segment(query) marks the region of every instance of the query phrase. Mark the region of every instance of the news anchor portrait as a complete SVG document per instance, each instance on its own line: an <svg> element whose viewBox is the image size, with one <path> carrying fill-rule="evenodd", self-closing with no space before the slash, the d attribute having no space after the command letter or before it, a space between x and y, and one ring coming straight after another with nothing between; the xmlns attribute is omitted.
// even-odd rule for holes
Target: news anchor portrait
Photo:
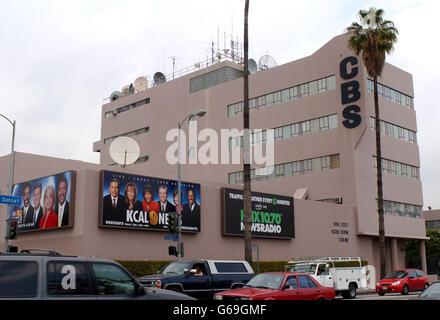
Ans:
<svg viewBox="0 0 440 320"><path fill-rule="evenodd" d="M34 209L32 205L30 204L31 192L32 188L30 183L28 182L24 184L23 193L23 207L21 208L22 214L22 218L21 223L18 227L25 229L25 224L32 223L34 218Z"/></svg>
<svg viewBox="0 0 440 320"><path fill-rule="evenodd" d="M33 229L39 229L40 222L43 215L43 209L41 205L42 184L37 182L34 186L33 190L33 194L34 214L33 225Z"/></svg>
<svg viewBox="0 0 440 320"><path fill-rule="evenodd" d="M124 192L125 198L126 209L129 210L138 211L142 211L142 202L140 202L137 198L137 187L135 183L131 182L130 182L126 184Z"/></svg>
<svg viewBox="0 0 440 320"><path fill-rule="evenodd" d="M175 206L176 214L178 211L178 191L176 188L173 192L173 199ZM181 211L183 214L183 206L181 203Z"/></svg>
<svg viewBox="0 0 440 320"><path fill-rule="evenodd" d="M142 211L145 211L149 213L149 212L153 210L157 212L159 212L159 205L156 201L152 200L154 199L154 193L153 189L151 185L145 185L143 188L143 196L144 200L142 202Z"/></svg>
<svg viewBox="0 0 440 320"><path fill-rule="evenodd" d="M43 215L40 221L39 229L45 229L58 227L58 218L54 210L56 201L55 192L55 188L50 184L46 189L44 193L43 202Z"/></svg>
<svg viewBox="0 0 440 320"><path fill-rule="evenodd" d="M55 207L55 213L57 214L58 218L58 225L59 227L63 226L67 226L69 222L69 203L66 199L67 194L68 190L68 182L66 178L65 177L61 177L58 182L57 191L57 198L58 200Z"/></svg>
<svg viewBox="0 0 440 320"><path fill-rule="evenodd" d="M199 225L200 217L200 206L195 200L195 192L192 188L188 188L187 193L187 197L188 203L183 206L182 224L185 226L194 226L194 227Z"/></svg>
<svg viewBox="0 0 440 320"><path fill-rule="evenodd" d="M124 196L119 194L120 186L119 180L115 179L111 179L109 185L109 192L111 193L103 197L103 221L125 221L126 211L126 205Z"/></svg>
<svg viewBox="0 0 440 320"><path fill-rule="evenodd" d="M165 185L161 185L159 188L159 209L161 213L166 213L175 212L175 206L170 203L167 199L168 199L168 187Z"/></svg>

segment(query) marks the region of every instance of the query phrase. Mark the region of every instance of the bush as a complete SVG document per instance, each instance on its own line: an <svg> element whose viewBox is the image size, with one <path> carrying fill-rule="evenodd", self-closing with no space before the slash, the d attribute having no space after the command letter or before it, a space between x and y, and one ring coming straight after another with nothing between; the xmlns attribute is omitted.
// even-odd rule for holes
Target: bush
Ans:
<svg viewBox="0 0 440 320"><path fill-rule="evenodd" d="M171 261L162 260L140 261L132 261L127 260L123 261L116 261L125 267L133 276L137 277L154 274L164 266Z"/></svg>

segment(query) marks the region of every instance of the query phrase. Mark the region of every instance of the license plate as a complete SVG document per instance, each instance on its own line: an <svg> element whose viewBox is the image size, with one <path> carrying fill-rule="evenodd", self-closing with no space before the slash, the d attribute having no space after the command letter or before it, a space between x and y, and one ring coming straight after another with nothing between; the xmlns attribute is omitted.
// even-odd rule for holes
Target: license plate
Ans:
<svg viewBox="0 0 440 320"><path fill-rule="evenodd" d="M383 289L381 290L385 290L389 289L385 286L381 288Z"/></svg>

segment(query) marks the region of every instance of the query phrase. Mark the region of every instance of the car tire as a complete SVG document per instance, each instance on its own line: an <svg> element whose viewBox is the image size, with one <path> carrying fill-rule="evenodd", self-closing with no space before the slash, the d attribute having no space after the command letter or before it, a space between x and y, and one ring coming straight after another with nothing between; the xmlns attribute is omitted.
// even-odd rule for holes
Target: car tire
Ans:
<svg viewBox="0 0 440 320"><path fill-rule="evenodd" d="M407 284L405 284L401 293L403 295L408 295L409 291L409 288Z"/></svg>
<svg viewBox="0 0 440 320"><path fill-rule="evenodd" d="M346 299L352 299L356 298L356 285L354 283L350 283L349 286L348 290L344 291L342 294L343 298Z"/></svg>
<svg viewBox="0 0 440 320"><path fill-rule="evenodd" d="M380 296L384 296L386 294L383 292L378 292L379 297Z"/></svg>

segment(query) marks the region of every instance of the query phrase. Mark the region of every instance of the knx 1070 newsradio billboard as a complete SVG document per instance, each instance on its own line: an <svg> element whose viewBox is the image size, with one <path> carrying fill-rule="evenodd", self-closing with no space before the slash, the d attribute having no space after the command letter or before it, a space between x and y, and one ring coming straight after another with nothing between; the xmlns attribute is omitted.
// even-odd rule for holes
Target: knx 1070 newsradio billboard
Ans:
<svg viewBox="0 0 440 320"><path fill-rule="evenodd" d="M284 239L290 239L295 237L294 224L294 212L293 197L282 196L278 195L252 192L251 201L252 223L251 229L253 237L260 237ZM222 231L224 235L240 236L244 235L243 191L241 190L226 188L222 188Z"/></svg>
<svg viewBox="0 0 440 320"><path fill-rule="evenodd" d="M109 171L101 171L101 184L100 193L101 197L100 210L100 226L107 227L150 230L164 231L168 231L168 217L170 213L177 213L178 209L177 202L177 181L129 174ZM181 182L181 195L182 231L191 232L200 232L200 184Z"/></svg>

